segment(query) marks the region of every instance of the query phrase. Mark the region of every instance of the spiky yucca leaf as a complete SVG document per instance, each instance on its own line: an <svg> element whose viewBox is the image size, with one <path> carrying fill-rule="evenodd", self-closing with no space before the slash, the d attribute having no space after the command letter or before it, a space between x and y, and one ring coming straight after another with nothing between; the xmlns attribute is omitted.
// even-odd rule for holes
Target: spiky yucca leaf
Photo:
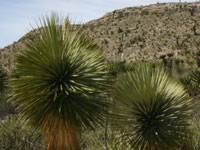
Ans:
<svg viewBox="0 0 200 150"><path fill-rule="evenodd" d="M188 75L184 77L180 78L180 82L184 85L185 89L189 92L190 95L194 96L198 95L200 87L200 71L198 70L194 70L196 71L193 71Z"/></svg>
<svg viewBox="0 0 200 150"><path fill-rule="evenodd" d="M117 126L124 130L122 138L122 142L129 145L130 149L145 150L161 150L173 148L183 143L185 138L186 133L186 129L188 125L187 118L190 114L191 108L191 101L186 94L183 86L175 81L171 80L165 72L161 69L156 68L152 70L150 65L139 66L134 72L129 72L121 77L118 81L116 87L113 92L115 102L118 103L117 108L116 114L114 119Z"/></svg>
<svg viewBox="0 0 200 150"><path fill-rule="evenodd" d="M185 88L191 96L192 94L193 96L197 94L198 90L197 91L198 87L197 84L195 84L192 80L190 75L185 77L180 78L180 82L184 85Z"/></svg>
<svg viewBox="0 0 200 150"><path fill-rule="evenodd" d="M94 128L102 124L105 117L105 112L104 110L108 103L102 97L108 87L107 78L107 74L104 63L104 59L98 47L79 30L74 31L74 29L67 19L60 27L61 20L56 14L52 14L51 17L44 17L41 21L41 26L38 32L38 39L26 43L26 50L21 52L16 55L16 69L10 82L10 85L13 91L11 102L18 107L23 118L34 127L41 130L48 145L48 149L63 149L76 150L81 148L78 145L76 134L80 131L81 128Z"/></svg>
<svg viewBox="0 0 200 150"><path fill-rule="evenodd" d="M191 75L190 73L191 81L194 82L195 85L199 87L200 83L200 71L198 70L194 70L196 71L192 71Z"/></svg>
<svg viewBox="0 0 200 150"><path fill-rule="evenodd" d="M5 71L2 67L1 65L0 67L0 92L3 92L7 85L6 86L7 82L7 78L8 80L7 73Z"/></svg>

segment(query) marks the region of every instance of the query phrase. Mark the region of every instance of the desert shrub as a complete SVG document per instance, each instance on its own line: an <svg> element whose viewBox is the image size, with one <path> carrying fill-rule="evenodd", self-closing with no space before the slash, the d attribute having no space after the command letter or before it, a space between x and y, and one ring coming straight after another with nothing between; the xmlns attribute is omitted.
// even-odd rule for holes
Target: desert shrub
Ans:
<svg viewBox="0 0 200 150"><path fill-rule="evenodd" d="M134 39L130 39L130 44L134 44L135 42L135 40Z"/></svg>
<svg viewBox="0 0 200 150"><path fill-rule="evenodd" d="M173 57L174 54L173 53L169 53L166 55L170 58Z"/></svg>
<svg viewBox="0 0 200 150"><path fill-rule="evenodd" d="M158 58L162 59L165 59L166 55L162 55Z"/></svg>
<svg viewBox="0 0 200 150"><path fill-rule="evenodd" d="M200 51L198 51L196 54L197 56L200 56ZM200 42L199 42L200 43ZM200 44L199 44L200 45Z"/></svg>
<svg viewBox="0 0 200 150"><path fill-rule="evenodd" d="M126 33L131 33L131 30L130 29L126 29Z"/></svg>
<svg viewBox="0 0 200 150"><path fill-rule="evenodd" d="M124 17L123 12L118 12L118 19L120 19L120 18Z"/></svg>
<svg viewBox="0 0 200 150"><path fill-rule="evenodd" d="M200 115L199 106L197 106L194 110L193 116L192 114L190 121L191 121L190 131L188 135L189 140L188 140L187 144L182 145L178 150L200 150Z"/></svg>
<svg viewBox="0 0 200 150"><path fill-rule="evenodd" d="M121 72L125 72L126 70L126 65L125 61L109 61L107 62L109 74L112 76L116 76L117 74Z"/></svg>
<svg viewBox="0 0 200 150"><path fill-rule="evenodd" d="M135 70L139 65L144 64L144 62L131 62L127 63L124 61L109 61L107 62L109 73L112 76L116 76L121 73L125 73L125 72L129 71L131 72ZM151 66L150 67L154 69L156 67L162 67L162 64L158 61L147 61L149 62L145 62L147 63Z"/></svg>
<svg viewBox="0 0 200 150"><path fill-rule="evenodd" d="M0 117L2 118L9 114L13 113L14 111L13 107L11 106L9 102L7 102L8 96L9 90L8 92L8 87L7 82L8 76L4 69L0 66Z"/></svg>
<svg viewBox="0 0 200 150"><path fill-rule="evenodd" d="M177 58L175 58L174 61L177 67L181 62L181 59Z"/></svg>
<svg viewBox="0 0 200 150"><path fill-rule="evenodd" d="M198 111L199 112L195 113L191 121L192 122L191 125L191 136L192 134L191 139L191 143L193 150L200 150L200 112Z"/></svg>
<svg viewBox="0 0 200 150"><path fill-rule="evenodd" d="M150 61L148 62L150 66L150 67L154 69L158 67L162 67L162 63L158 61L152 60L154 61Z"/></svg>
<svg viewBox="0 0 200 150"><path fill-rule="evenodd" d="M81 144L82 149L85 150L102 150L106 149L103 147L105 147L103 141L104 143L104 134L103 129L98 129L100 130L92 131L86 131L82 133L80 138Z"/></svg>
<svg viewBox="0 0 200 150"><path fill-rule="evenodd" d="M141 15L149 15L149 11L147 10L142 10L141 13Z"/></svg>
<svg viewBox="0 0 200 150"><path fill-rule="evenodd" d="M7 97L8 99L7 93L0 93L1 100L0 103L0 118L4 118L8 115L16 113L14 111L14 109L10 103L8 102L7 101Z"/></svg>
<svg viewBox="0 0 200 150"><path fill-rule="evenodd" d="M118 33L122 33L123 31L119 26L118 31Z"/></svg>
<svg viewBox="0 0 200 150"><path fill-rule="evenodd" d="M105 138L105 128L101 128L97 129L94 131L89 130L82 133L81 137L80 138L82 150L107 150L106 147L110 150L122 150L122 149L126 150L126 148L122 141L120 141L118 137L122 134L121 133L120 131L113 131L111 127L109 126L107 130L107 138Z"/></svg>
<svg viewBox="0 0 200 150"><path fill-rule="evenodd" d="M22 121L15 116L11 116L9 117L8 117L0 123L0 150L42 150L43 148L41 139L41 135L39 133L28 127L23 124Z"/></svg>

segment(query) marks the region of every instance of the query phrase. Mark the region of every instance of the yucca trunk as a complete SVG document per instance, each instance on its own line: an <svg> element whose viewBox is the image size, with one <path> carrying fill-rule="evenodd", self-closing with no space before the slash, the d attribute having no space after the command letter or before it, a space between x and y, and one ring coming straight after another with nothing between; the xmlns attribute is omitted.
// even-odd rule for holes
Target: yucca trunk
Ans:
<svg viewBox="0 0 200 150"><path fill-rule="evenodd" d="M64 125L63 121L59 120L51 115L50 114L48 118L46 121L43 126L42 133L44 137L44 140L47 145L47 150L81 150L81 148L79 144L79 141L77 136L77 132L78 132L75 126L75 125L70 124L68 119Z"/></svg>
<svg viewBox="0 0 200 150"><path fill-rule="evenodd" d="M147 149L145 150L150 150L149 147L149 141L147 144Z"/></svg>

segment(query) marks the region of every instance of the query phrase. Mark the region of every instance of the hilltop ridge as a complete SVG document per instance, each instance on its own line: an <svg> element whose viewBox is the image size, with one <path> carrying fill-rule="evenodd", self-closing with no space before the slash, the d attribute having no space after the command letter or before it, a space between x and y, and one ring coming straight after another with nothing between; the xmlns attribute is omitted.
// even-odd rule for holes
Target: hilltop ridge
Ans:
<svg viewBox="0 0 200 150"><path fill-rule="evenodd" d="M137 61L157 59L163 54L174 53L174 57L184 59L185 62L194 63L196 58L196 54L200 49L200 2L193 3L161 3L138 7L130 7L113 11L106 14L102 17L88 22L82 25L84 30L87 34L98 42L103 49L103 52L107 60L131 61ZM9 71L13 68L14 60L14 53L24 49L24 43L28 40L34 38L31 31L25 35L18 41L0 50L0 59L3 66Z"/></svg>

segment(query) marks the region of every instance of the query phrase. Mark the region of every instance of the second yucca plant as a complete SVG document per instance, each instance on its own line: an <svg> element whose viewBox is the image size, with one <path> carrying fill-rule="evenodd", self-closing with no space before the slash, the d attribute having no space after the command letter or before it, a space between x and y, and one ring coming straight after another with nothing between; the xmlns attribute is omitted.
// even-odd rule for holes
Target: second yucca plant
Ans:
<svg viewBox="0 0 200 150"><path fill-rule="evenodd" d="M188 97L182 85L179 83L169 78L166 72L159 68L153 68L148 65L143 65L138 67L135 71L131 72L124 75L117 81L115 90L113 91L114 99L117 109L115 109L114 122L117 127L122 131L121 141L126 145L128 145L131 150L165 150L174 149L178 147L182 144L187 141L188 118L190 114L191 110L191 101Z"/></svg>

